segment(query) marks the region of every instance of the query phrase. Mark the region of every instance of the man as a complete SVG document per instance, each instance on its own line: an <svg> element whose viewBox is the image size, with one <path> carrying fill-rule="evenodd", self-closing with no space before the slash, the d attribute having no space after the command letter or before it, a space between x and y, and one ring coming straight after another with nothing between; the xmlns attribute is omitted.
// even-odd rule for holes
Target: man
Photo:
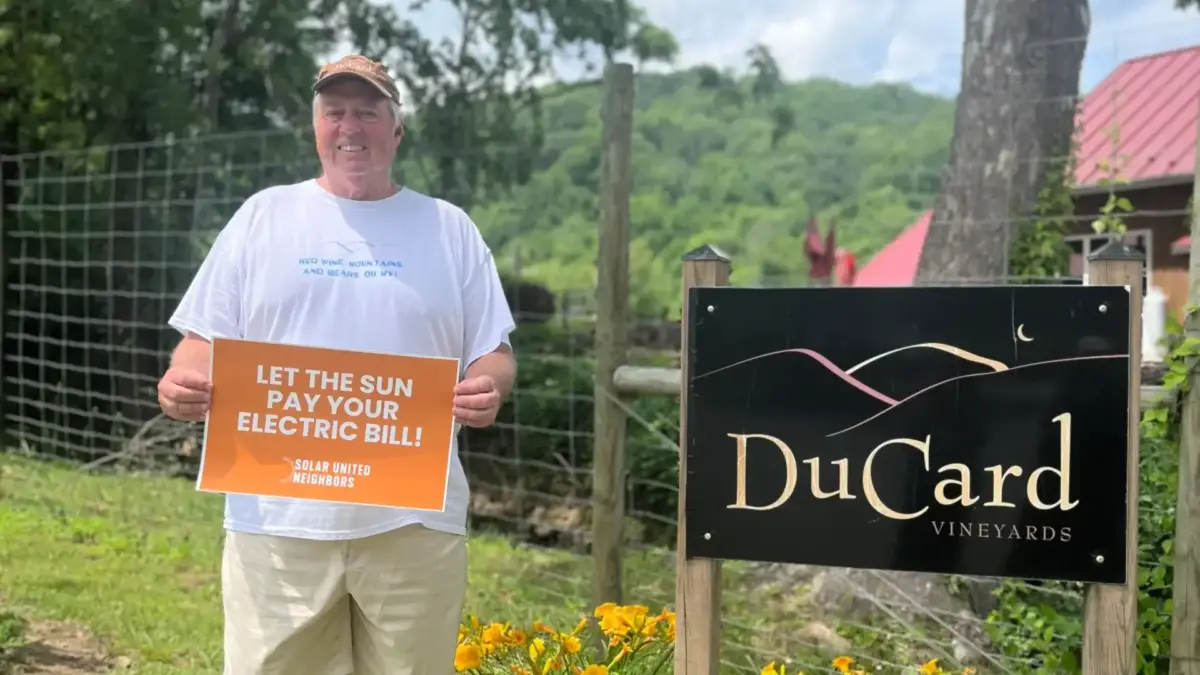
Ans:
<svg viewBox="0 0 1200 675"><path fill-rule="evenodd" d="M465 365L452 410L458 424L478 427L491 425L516 373L507 336L515 327L489 250L473 222L460 208L394 184L389 172L403 132L397 86L380 64L352 55L322 68L314 86L313 128L323 174L318 179L264 189L243 203L220 233L169 323L184 335L159 386L159 404L171 418L203 421L212 394L209 339L223 337L362 351L456 357ZM445 512L428 512L227 494L222 578L225 618L225 675L441 675L451 672L465 593L467 482L455 447ZM364 275L354 261L367 261L388 274Z"/></svg>

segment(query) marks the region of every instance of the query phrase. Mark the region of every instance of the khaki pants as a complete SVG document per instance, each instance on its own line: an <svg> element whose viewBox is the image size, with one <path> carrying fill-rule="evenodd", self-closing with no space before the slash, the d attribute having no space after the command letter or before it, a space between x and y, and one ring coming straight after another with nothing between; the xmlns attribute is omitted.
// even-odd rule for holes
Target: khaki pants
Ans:
<svg viewBox="0 0 1200 675"><path fill-rule="evenodd" d="M412 525L375 536L350 541L319 541L232 532L226 532L222 574L225 621L225 675L449 675L452 671L467 580L466 538Z"/></svg>

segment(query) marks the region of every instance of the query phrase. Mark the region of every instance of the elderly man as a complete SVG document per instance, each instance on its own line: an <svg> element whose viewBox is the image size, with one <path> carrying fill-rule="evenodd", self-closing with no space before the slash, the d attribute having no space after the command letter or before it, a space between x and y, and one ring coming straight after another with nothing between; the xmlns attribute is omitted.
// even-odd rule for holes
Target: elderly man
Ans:
<svg viewBox="0 0 1200 675"><path fill-rule="evenodd" d="M472 220L460 208L393 183L389 170L403 133L398 88L379 63L351 55L321 69L314 84L313 128L323 174L317 179L263 189L244 202L221 231L169 323L183 335L158 389L161 408L174 419L202 421L210 402L210 338L224 337L361 351L456 357L464 364L452 411L459 425L489 426L512 386L515 369L507 336L515 328L490 251ZM427 512L231 494L226 497L222 590L225 600L225 675L440 675L451 672L467 577L465 534L468 486L455 449L444 512ZM387 261L388 275L310 275L313 259Z"/></svg>

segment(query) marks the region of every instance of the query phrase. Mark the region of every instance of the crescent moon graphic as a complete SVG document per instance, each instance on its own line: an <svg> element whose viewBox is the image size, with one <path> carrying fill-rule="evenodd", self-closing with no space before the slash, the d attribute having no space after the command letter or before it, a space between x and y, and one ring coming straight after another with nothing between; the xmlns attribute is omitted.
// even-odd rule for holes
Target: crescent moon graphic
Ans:
<svg viewBox="0 0 1200 675"><path fill-rule="evenodd" d="M1019 340L1025 342L1032 342L1034 339L1029 337L1024 334L1024 324L1020 324L1016 330L1016 335Z"/></svg>

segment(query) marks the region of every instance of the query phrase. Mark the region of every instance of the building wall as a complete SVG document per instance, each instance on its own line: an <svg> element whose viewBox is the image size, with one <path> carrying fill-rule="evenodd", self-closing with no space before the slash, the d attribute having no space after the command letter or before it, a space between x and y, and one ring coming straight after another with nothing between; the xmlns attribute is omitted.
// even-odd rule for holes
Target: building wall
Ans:
<svg viewBox="0 0 1200 675"><path fill-rule="evenodd" d="M1151 272L1150 283L1165 292L1168 312L1180 320L1187 301L1188 287L1187 272L1188 256L1172 254L1171 247L1172 242L1190 233L1185 211L1193 186L1185 184L1122 192L1133 204L1134 212L1123 217L1131 234L1145 230L1150 232L1150 258ZM1076 198L1076 221L1067 227L1068 235L1094 235L1091 224L1107 201L1107 194L1081 196ZM1078 274L1079 260L1074 260L1072 272Z"/></svg>

